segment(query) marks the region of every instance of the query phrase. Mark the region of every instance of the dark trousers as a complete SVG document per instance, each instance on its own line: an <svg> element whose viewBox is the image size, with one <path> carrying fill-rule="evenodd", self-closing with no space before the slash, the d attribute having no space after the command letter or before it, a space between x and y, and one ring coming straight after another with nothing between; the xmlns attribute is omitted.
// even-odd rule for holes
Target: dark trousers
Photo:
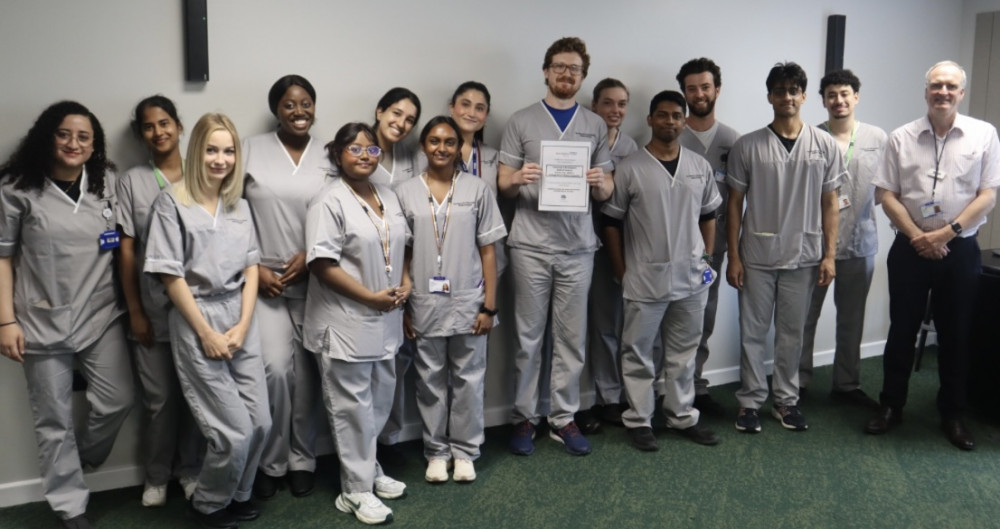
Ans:
<svg viewBox="0 0 1000 529"><path fill-rule="evenodd" d="M904 235L898 234L890 250L887 261L890 299L890 326L883 359L884 373L883 388L880 397L882 404L900 408L906 404L909 379L914 360L916 338L925 311L927 296L931 293L933 317L938 340L938 364L940 387L937 397L938 407L943 418L958 418L967 405L967 385L971 328L981 267L981 253L975 237L955 238L948 245L949 253L943 260L931 260L920 257Z"/></svg>

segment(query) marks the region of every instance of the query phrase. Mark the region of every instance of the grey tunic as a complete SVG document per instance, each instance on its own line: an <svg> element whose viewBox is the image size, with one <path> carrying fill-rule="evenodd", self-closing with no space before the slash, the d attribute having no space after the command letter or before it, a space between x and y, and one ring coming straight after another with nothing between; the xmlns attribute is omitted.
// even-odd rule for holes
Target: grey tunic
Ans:
<svg viewBox="0 0 1000 529"><path fill-rule="evenodd" d="M284 272L284 264L297 253L302 252L305 241L305 218L310 199L316 195L323 186L326 176L331 173L331 165L319 141L312 137L296 166L275 132L244 138L242 148L246 175L245 180L244 196L250 205L258 238L261 255L261 264L280 274ZM306 282L299 282L284 289L283 296L300 299L305 298Z"/></svg>
<svg viewBox="0 0 1000 529"><path fill-rule="evenodd" d="M728 199L728 188L726 182L729 152L740 135L736 130L720 122L716 122L717 128L714 138L707 149L694 133L687 128L682 131L678 141L682 146L705 158L711 165L722 201L719 209L717 233L715 240L715 247L711 253L716 255L727 250L727 241L725 235L719 230L724 230L726 210Z"/></svg>
<svg viewBox="0 0 1000 529"><path fill-rule="evenodd" d="M540 101L515 113L508 122L502 140L499 157L499 162L518 170L527 162L539 163L541 140L581 141L591 143L591 166L601 168L608 172L612 171L613 167L607 143L607 128L603 119L580 105L565 130L561 131L543 103ZM539 183L520 186L516 211L507 246L548 253L580 254L595 251L599 245L589 213L550 212L538 210Z"/></svg>
<svg viewBox="0 0 1000 529"><path fill-rule="evenodd" d="M483 180L466 173L458 173L455 182L449 221L444 229L449 203L434 203L435 219L431 219L428 197L431 196L423 175L405 182L396 188L400 203L413 237L412 241L413 251L410 272L413 279L413 292L409 302L414 327L420 335L431 337L470 334L484 298L482 265L478 249L501 239L506 233L495 198ZM429 280L440 274L450 281L450 294L430 293ZM442 246L442 269L438 270L434 227L432 222L437 222L439 234L444 232L445 236Z"/></svg>
<svg viewBox="0 0 1000 529"><path fill-rule="evenodd" d="M836 189L845 170L843 158L835 141L828 133L804 124L791 152L787 151L773 131L766 127L743 136L734 144L729 156L727 185L747 195L740 242L740 253L745 266L766 269L792 269L817 265L823 256L823 244L821 194Z"/></svg>
<svg viewBox="0 0 1000 529"><path fill-rule="evenodd" d="M46 182L42 190L17 190L9 179L0 186L0 256L12 258L14 271L14 310L25 337L25 354L51 354L77 352L98 340L115 318L123 314L124 308L117 297L112 275L112 251L99 249L98 238L102 233L115 227L116 196L114 175L108 172L105 177L105 189L102 197L86 192L88 183L85 169L79 182L83 192L75 203L51 182Z"/></svg>
<svg viewBox="0 0 1000 529"><path fill-rule="evenodd" d="M881 164L887 140L887 134L879 128L863 123L858 123L851 159L847 166L847 172L841 180L838 193L841 198L846 197L851 204L847 207L841 207L839 211L839 224L836 259L839 260L876 255L878 246L876 227L873 181ZM829 132L825 122L819 125L820 129Z"/></svg>
<svg viewBox="0 0 1000 529"><path fill-rule="evenodd" d="M648 150L643 149L625 159L617 168L615 192L601 210L610 216L625 220L625 259L628 264L622 284L624 299L647 302L672 301L689 297L708 288L701 276L710 266L701 259L705 249L697 219L702 215L713 212L721 203L721 198L713 181L711 168L703 158L682 147L675 176L671 175Z"/></svg>
<svg viewBox="0 0 1000 529"><path fill-rule="evenodd" d="M148 236L149 220L153 203L162 189L151 164L142 164L129 169L119 180L117 185L118 207L117 219L123 234L135 240L135 260L139 276L140 297L143 309L149 319L154 332L155 342L169 342L169 330L167 322L167 315L170 303L163 284L158 278L142 273L145 260L145 249ZM173 185L164 177L164 189Z"/></svg>
<svg viewBox="0 0 1000 529"><path fill-rule="evenodd" d="M426 165L426 161L421 160L422 152L412 144L405 139L393 145L393 166L391 172L379 164L374 174L371 175L370 180L373 184L377 184L394 188L403 182L419 175L422 167Z"/></svg>
<svg viewBox="0 0 1000 529"><path fill-rule="evenodd" d="M306 225L307 264L322 257L333 260L347 273L366 287L375 292L401 284L405 243L410 237L406 221L395 194L387 186L375 185L385 209L384 214L389 226L391 277L387 277L380 233L349 188L341 179L329 187L323 199L309 206ZM383 313L339 294L320 282L314 275L310 275L304 325L304 345L307 350L346 362L370 362L394 357L403 340L401 309Z"/></svg>
<svg viewBox="0 0 1000 529"><path fill-rule="evenodd" d="M619 134L614 144L610 146L609 150L614 169L617 170L618 165L627 157L638 150L638 146L634 139L619 130Z"/></svg>

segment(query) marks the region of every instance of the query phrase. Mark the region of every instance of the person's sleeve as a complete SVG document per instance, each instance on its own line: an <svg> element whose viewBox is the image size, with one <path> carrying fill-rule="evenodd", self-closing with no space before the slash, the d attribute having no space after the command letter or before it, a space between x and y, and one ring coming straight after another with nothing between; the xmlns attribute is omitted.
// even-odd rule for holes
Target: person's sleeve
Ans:
<svg viewBox="0 0 1000 529"><path fill-rule="evenodd" d="M619 220L625 217L630 201L632 174L633 169L623 161L621 168L615 175L615 186L611 197L602 204L601 211L602 214Z"/></svg>
<svg viewBox="0 0 1000 529"><path fill-rule="evenodd" d="M518 127L518 123L516 119L510 119L506 126L501 141L498 157L498 162L515 169L520 169L524 163L524 149L521 134Z"/></svg>
<svg viewBox="0 0 1000 529"><path fill-rule="evenodd" d="M824 177L822 188L822 192L828 192L836 189L840 186L841 180L847 171L843 156L841 156L839 147L833 139L827 135L826 137L827 149L829 153L829 160Z"/></svg>
<svg viewBox="0 0 1000 529"><path fill-rule="evenodd" d="M184 264L184 240L183 227L180 221L176 203L169 193L161 193L154 202L151 214L148 238L146 245L146 256L143 271L150 274L164 274L180 277L185 277Z"/></svg>
<svg viewBox="0 0 1000 529"><path fill-rule="evenodd" d="M116 187L117 197L116 215L118 224L121 228L123 234L134 239L138 236L135 229L133 217L134 205L132 190L132 176L127 172L122 178L118 179Z"/></svg>
<svg viewBox="0 0 1000 529"><path fill-rule="evenodd" d="M722 204L722 197L714 180L713 171L710 165L705 161L703 165L703 172L706 177L702 197L702 201L700 213L703 216L715 213Z"/></svg>
<svg viewBox="0 0 1000 529"><path fill-rule="evenodd" d="M746 193L749 186L751 176L750 171L748 166L749 158L743 141L737 140L729 152L727 166L726 184L730 187L741 193Z"/></svg>
<svg viewBox="0 0 1000 529"><path fill-rule="evenodd" d="M339 261L343 247L345 235L343 214L339 202L330 197L318 201L308 208L306 227L306 262L310 263L316 259L323 258Z"/></svg>
<svg viewBox="0 0 1000 529"><path fill-rule="evenodd" d="M0 189L0 257L12 257L17 253L20 236L20 228L24 212L23 196L13 191L13 184L5 184Z"/></svg>
<svg viewBox="0 0 1000 529"><path fill-rule="evenodd" d="M986 145L983 151L980 185L979 189L985 189L994 188L1000 185L1000 142L997 131L995 127L990 127L991 131Z"/></svg>
<svg viewBox="0 0 1000 529"><path fill-rule="evenodd" d="M900 186L898 160L898 141L895 136L890 136L878 171L872 183L877 187L881 188L896 194L900 193Z"/></svg>
<svg viewBox="0 0 1000 529"><path fill-rule="evenodd" d="M507 233L496 199L488 186L484 183L481 187L481 191L478 196L477 201L478 218L477 219L477 245L481 247L491 244L503 238Z"/></svg>

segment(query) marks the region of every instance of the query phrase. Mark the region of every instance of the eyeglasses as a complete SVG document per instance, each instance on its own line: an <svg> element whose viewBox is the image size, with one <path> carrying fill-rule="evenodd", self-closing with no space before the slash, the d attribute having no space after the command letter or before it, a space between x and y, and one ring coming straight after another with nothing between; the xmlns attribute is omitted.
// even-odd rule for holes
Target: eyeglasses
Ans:
<svg viewBox="0 0 1000 529"><path fill-rule="evenodd" d="M783 97L787 96L796 97L802 94L802 90L798 87L777 87L771 90L771 94L777 97Z"/></svg>
<svg viewBox="0 0 1000 529"><path fill-rule="evenodd" d="M60 129L55 132L55 139L57 144L64 145L68 145L75 139L80 146L88 146L92 144L93 138L89 133L82 133L75 135L70 130Z"/></svg>
<svg viewBox="0 0 1000 529"><path fill-rule="evenodd" d="M574 75L580 75L583 70L582 66L578 65L569 65L562 63L551 63L548 68L552 71L557 74L561 74L569 70L570 73Z"/></svg>
<svg viewBox="0 0 1000 529"><path fill-rule="evenodd" d="M352 156L360 156L366 151L370 157L379 157L383 150L377 145L370 145L366 147L359 144L352 144L345 148Z"/></svg>

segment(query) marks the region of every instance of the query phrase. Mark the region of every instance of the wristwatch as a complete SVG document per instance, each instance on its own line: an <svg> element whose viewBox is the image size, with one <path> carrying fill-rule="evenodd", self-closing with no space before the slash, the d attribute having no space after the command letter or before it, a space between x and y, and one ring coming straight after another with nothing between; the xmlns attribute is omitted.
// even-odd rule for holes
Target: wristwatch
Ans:
<svg viewBox="0 0 1000 529"><path fill-rule="evenodd" d="M494 309L488 309L485 304L481 305L479 309L479 313L483 313L488 315L492 317L494 317L498 314L498 310Z"/></svg>
<svg viewBox="0 0 1000 529"><path fill-rule="evenodd" d="M956 235L960 235L963 231L963 227L957 222L952 222L950 225L951 229L953 230Z"/></svg>

